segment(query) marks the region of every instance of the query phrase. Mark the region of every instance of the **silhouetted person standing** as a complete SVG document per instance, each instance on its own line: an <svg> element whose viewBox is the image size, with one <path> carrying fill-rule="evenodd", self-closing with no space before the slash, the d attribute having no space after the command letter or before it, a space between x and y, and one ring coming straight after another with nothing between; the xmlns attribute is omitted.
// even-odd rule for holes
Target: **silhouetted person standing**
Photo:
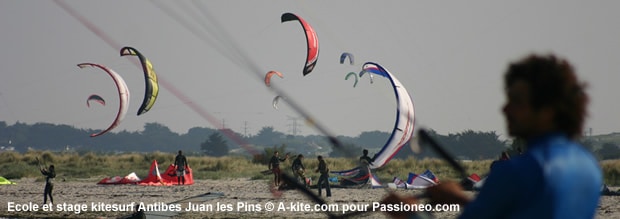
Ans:
<svg viewBox="0 0 620 219"><path fill-rule="evenodd" d="M176 169L176 173L177 177L178 185L185 184L185 175L188 164L186 157L183 155L181 149L180 151L179 149L178 154L175 158L175 160L174 164Z"/></svg>
<svg viewBox="0 0 620 219"><path fill-rule="evenodd" d="M286 154L285 158L279 158L279 153L278 151L274 151L274 153L272 157L269 162L268 167L273 172L274 176L274 183L277 188L280 184L280 179L281 171L279 166L281 161L282 162L285 161L288 157L289 156L288 153Z"/></svg>
<svg viewBox="0 0 620 219"><path fill-rule="evenodd" d="M331 197L331 193L330 186L328 178L329 178L329 168L328 168L326 163L322 156L319 155L317 158L319 162L318 167L316 171L320 173L320 176L318 182L318 192L319 196L321 196L321 192L323 185L326 189L326 193L327 197Z"/></svg>
<svg viewBox="0 0 620 219"><path fill-rule="evenodd" d="M54 165L50 165L48 169L42 168L41 167L40 171L45 177L46 175L46 182L44 190L44 204L46 204L47 200L48 195L49 196L50 204L53 204L53 198L52 193L54 185L53 182L56 175Z"/></svg>
<svg viewBox="0 0 620 219"><path fill-rule="evenodd" d="M371 159L368 155L368 153L369 153L367 149L363 149L363 154L359 159L360 162L364 163L364 162L368 165L372 165L373 163L372 157Z"/></svg>

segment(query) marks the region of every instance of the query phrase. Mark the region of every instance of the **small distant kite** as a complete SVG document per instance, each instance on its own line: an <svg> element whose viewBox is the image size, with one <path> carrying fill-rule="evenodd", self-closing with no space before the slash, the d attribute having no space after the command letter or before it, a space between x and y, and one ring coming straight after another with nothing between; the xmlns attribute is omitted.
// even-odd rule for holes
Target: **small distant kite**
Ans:
<svg viewBox="0 0 620 219"><path fill-rule="evenodd" d="M354 65L354 58L352 54L347 52L345 52L341 54L340 59L340 64L343 64L348 56L349 60L350 65Z"/></svg>
<svg viewBox="0 0 620 219"><path fill-rule="evenodd" d="M283 74L279 72L275 71L269 71L265 76L264 80L266 85L266 86L270 87L270 81L272 76L275 75L280 76L278 77L283 78Z"/></svg>
<svg viewBox="0 0 620 219"><path fill-rule="evenodd" d="M277 95L279 96L274 97L274 98L272 102L272 104L273 108L277 110L278 108L278 103L281 98L281 96Z"/></svg>
<svg viewBox="0 0 620 219"><path fill-rule="evenodd" d="M357 87L356 86L358 82L358 77L356 73L354 72L350 72L345 76L345 80L348 80L350 77L354 77L355 79L355 81L353 87Z"/></svg>
<svg viewBox="0 0 620 219"><path fill-rule="evenodd" d="M90 109L90 102L93 101L94 101L104 106L105 106L105 100L100 96L96 94L93 94L89 96L86 102L88 108L89 107Z"/></svg>

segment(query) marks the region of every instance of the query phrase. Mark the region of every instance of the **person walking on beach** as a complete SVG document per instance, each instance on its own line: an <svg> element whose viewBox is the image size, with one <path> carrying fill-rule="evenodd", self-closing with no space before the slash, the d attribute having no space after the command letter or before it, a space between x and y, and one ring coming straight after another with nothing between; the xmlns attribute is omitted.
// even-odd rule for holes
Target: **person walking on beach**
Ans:
<svg viewBox="0 0 620 219"><path fill-rule="evenodd" d="M52 193L54 185L53 181L56 176L55 169L54 165L50 165L49 168L45 169L44 167L40 166L40 171L46 178L46 182L44 190L44 201L43 205L47 203L47 198L49 195L50 204L53 204L53 198Z"/></svg>
<svg viewBox="0 0 620 219"><path fill-rule="evenodd" d="M174 164L176 171L177 181L177 185L185 184L185 175L188 164L186 157L183 155L182 150L179 150L178 153L175 158Z"/></svg>
<svg viewBox="0 0 620 219"><path fill-rule="evenodd" d="M427 189L426 194L432 204L458 204L462 205L460 218L560 218L589 219L594 218L601 193L602 179L601 169L595 157L576 140L581 135L585 119L588 99L584 83L579 81L573 67L568 61L553 55L538 55L534 54L509 65L507 72L504 76L504 84L507 101L502 110L507 122L508 135L525 140L527 150L521 155L495 164L491 169L487 179L476 198L472 200L463 192L461 187L455 182L445 182ZM404 203L411 204L419 202L415 197L402 197L391 193L382 203ZM385 212L396 218L412 216L412 212Z"/></svg>
<svg viewBox="0 0 620 219"><path fill-rule="evenodd" d="M328 178L329 178L329 168L328 168L326 163L322 156L319 155L317 158L319 162L318 167L316 171L320 173L320 176L318 182L318 193L320 197L321 195L321 191L323 186L325 186L326 191L326 195L327 197L331 197L331 193L330 186Z"/></svg>
<svg viewBox="0 0 620 219"><path fill-rule="evenodd" d="M277 188L280 184L280 179L281 171L279 166L280 164L280 162L284 162L289 156L288 152L283 159L279 157L279 153L278 151L274 151L274 153L269 162L268 167L273 172L274 176L274 184Z"/></svg>

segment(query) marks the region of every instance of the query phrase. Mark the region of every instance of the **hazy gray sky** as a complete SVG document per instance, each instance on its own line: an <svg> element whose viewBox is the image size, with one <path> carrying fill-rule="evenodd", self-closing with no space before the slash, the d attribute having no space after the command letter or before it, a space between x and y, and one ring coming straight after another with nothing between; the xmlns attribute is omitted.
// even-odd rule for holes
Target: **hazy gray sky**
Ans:
<svg viewBox="0 0 620 219"><path fill-rule="evenodd" d="M335 1L331 0L309 1L202 1L198 4L188 1L63 1L104 33L99 34L92 32L53 1L0 0L0 119L11 125L18 121L30 124L41 122L72 125L78 128L104 129L112 122L118 108L118 95L110 77L95 69L80 69L75 65L82 62L100 63L117 71L126 81L132 95L127 118L114 130L142 130L145 123L156 122L170 127L174 132L185 133L191 127L227 127L241 133L255 134L262 126L272 126L279 131L290 133L296 118L299 134L317 134L287 104L280 103L278 111L272 107L273 94L258 77L270 70L282 71L284 78L273 78L272 83L285 92L335 135L356 136L366 130L392 131L395 117L395 97L388 81L377 77L372 85L367 78L361 78L356 88L344 78L349 71L358 71L365 61L377 62L392 72L409 91L415 106L416 126L431 128L443 134L466 130L506 132L500 109L505 100L502 90L502 75L507 64L532 52L556 53L572 61L583 79L588 82L592 101L587 125L596 135L620 131L620 104L618 100L620 76L620 1L457 1L440 3L435 1ZM151 111L141 116L135 116L144 95L144 79L141 70L134 66L129 58L119 56L119 48L113 48L101 38L105 34L122 46L133 46L151 59L162 85L158 99ZM317 32L320 45L319 59L313 72L304 77L301 73L306 55L305 35L297 22L279 23L283 12L295 13L310 23ZM107 100L107 106L86 107L86 98L94 92ZM345 51L355 54L355 65L339 64L339 55ZM259 67L259 73L237 59L236 54L243 54ZM202 15L196 5L204 5L217 22ZM212 36L225 32L234 37L218 40ZM216 118L215 122L205 119L200 110ZM173 16L184 18L187 27L176 21ZM174 11L172 16L162 11L162 7ZM187 106L190 102L198 106L198 111Z"/></svg>

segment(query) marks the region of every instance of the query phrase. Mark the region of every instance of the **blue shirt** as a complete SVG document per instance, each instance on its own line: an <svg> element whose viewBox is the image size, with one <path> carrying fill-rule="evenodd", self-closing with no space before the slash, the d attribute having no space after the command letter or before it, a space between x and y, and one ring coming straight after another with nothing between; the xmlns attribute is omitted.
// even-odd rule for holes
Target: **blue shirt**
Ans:
<svg viewBox="0 0 620 219"><path fill-rule="evenodd" d="M460 218L569 218L573 219L588 218L594 218L600 196L600 191L602 183L602 173L597 161L590 152L577 143L569 139L566 135L559 133L552 133L540 137L528 140L528 149L524 154L509 160L499 162L493 166L488 177L477 198L465 206Z"/></svg>

